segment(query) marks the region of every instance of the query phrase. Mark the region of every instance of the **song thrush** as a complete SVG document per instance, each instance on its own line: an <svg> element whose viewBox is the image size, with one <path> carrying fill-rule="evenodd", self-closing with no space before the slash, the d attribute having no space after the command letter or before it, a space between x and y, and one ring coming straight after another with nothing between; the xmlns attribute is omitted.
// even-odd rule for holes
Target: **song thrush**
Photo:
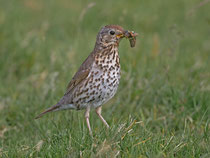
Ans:
<svg viewBox="0 0 210 158"><path fill-rule="evenodd" d="M102 105L112 98L115 94L117 90L119 84L120 78L120 61L118 49L119 43L122 38L125 37L129 39L131 47L134 47L137 34L133 32L129 31L125 31L121 26L115 25L107 25L101 29L97 36L94 50L92 52L82 64L68 85L66 92L59 102L36 117L36 119L39 118L46 113L66 109L74 109L78 110L82 109L86 109L85 116L88 128L91 135L92 133L89 121L89 113L91 108L95 108L97 114L104 124L109 128L109 125L101 115Z"/></svg>

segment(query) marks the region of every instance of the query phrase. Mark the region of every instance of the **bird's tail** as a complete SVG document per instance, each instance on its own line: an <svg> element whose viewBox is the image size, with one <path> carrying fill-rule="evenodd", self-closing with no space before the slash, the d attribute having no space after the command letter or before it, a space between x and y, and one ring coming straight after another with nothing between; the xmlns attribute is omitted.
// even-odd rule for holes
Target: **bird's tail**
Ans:
<svg viewBox="0 0 210 158"><path fill-rule="evenodd" d="M45 114L49 112L55 111L59 109L58 108L61 106L57 104L47 109L36 117L34 118L37 119L41 117Z"/></svg>

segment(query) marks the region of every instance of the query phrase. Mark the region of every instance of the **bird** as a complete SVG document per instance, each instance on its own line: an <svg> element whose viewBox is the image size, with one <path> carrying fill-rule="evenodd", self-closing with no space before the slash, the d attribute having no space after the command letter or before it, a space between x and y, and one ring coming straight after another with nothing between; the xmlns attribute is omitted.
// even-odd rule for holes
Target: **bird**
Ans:
<svg viewBox="0 0 210 158"><path fill-rule="evenodd" d="M93 50L90 54L82 64L69 83L66 91L63 97L56 104L51 107L47 109L35 118L36 119L40 118L45 114L51 112L63 110L70 109L80 110L85 109L85 118L90 135L92 135L92 131L90 125L89 118L91 109L95 109L96 113L101 120L107 128L110 128L108 124L101 114L102 110L102 105L108 101L116 94L121 76L120 73L120 60L119 53L118 49L120 41L125 37L129 39L131 47L135 47L136 37L138 34L132 31L124 30L122 26L116 25L107 25L101 28L97 36L95 46Z"/></svg>

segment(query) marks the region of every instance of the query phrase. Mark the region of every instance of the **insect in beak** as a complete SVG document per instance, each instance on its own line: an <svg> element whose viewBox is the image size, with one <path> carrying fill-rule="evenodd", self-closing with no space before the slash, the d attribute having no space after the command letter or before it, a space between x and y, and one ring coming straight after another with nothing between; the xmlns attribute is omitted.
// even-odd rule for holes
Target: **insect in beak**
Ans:
<svg viewBox="0 0 210 158"><path fill-rule="evenodd" d="M136 36L138 36L138 33L136 33L133 31L125 31L125 37L129 39L130 45L131 47L135 47L136 41Z"/></svg>

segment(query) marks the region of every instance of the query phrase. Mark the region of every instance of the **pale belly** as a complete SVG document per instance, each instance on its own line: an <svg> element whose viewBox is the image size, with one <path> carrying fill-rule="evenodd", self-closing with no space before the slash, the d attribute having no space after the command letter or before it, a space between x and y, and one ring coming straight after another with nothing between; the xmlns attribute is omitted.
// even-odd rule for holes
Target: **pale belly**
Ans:
<svg viewBox="0 0 210 158"><path fill-rule="evenodd" d="M112 76L108 76L108 75L106 72L103 76L103 79L101 83L100 84L99 91L97 92L100 92L96 95L95 99L96 97L95 101L92 102L92 106L95 108L102 105L103 104L110 100L116 93L118 88L120 78L120 74L119 76L116 75Z"/></svg>
<svg viewBox="0 0 210 158"><path fill-rule="evenodd" d="M100 106L108 101L116 94L119 83L120 77L120 68L118 71L114 73L116 75L113 75L113 73L112 71L108 73L100 72L96 75L91 83L89 79L89 81L88 85L89 89L87 93L82 95L81 98L86 98L80 101L79 109L83 109L89 106L92 108L96 108ZM96 70L93 70L93 73L96 73ZM88 94L88 98L87 96Z"/></svg>

